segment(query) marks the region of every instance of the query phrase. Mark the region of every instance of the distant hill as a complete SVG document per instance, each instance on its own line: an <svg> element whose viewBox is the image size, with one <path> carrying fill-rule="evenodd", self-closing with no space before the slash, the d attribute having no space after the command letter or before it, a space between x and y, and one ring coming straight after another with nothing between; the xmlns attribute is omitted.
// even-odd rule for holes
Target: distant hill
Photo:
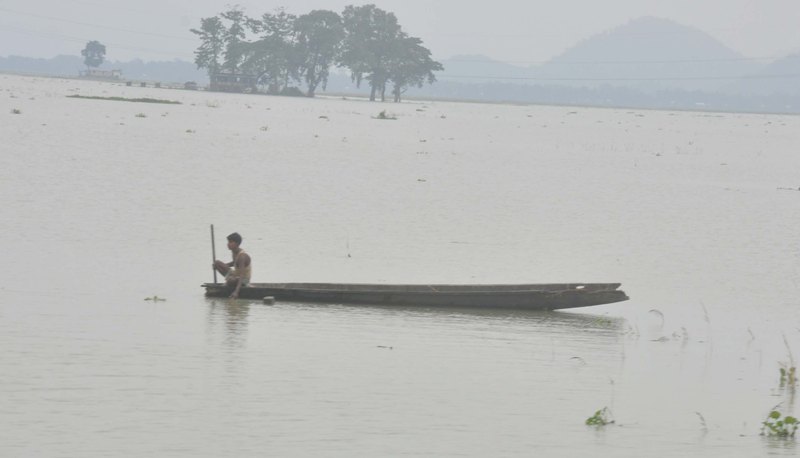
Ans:
<svg viewBox="0 0 800 458"><path fill-rule="evenodd" d="M623 86L644 90L676 89L713 91L725 86L738 77L758 72L759 66L704 32L666 19L651 17L643 17L584 40L536 70L536 77L563 81L551 81L555 83L592 87L604 85Z"/></svg>
<svg viewBox="0 0 800 458"><path fill-rule="evenodd" d="M441 61L445 70L439 74L441 77L453 79L463 83L472 82L486 82L486 77L499 78L519 79L523 80L532 76L529 68L515 65L495 60L483 55L457 55Z"/></svg>
<svg viewBox="0 0 800 458"><path fill-rule="evenodd" d="M779 94L800 96L800 51L799 53L788 56L768 64L752 75L752 77L743 79L732 84L729 90L739 93L760 95L771 94Z"/></svg>
<svg viewBox="0 0 800 458"><path fill-rule="evenodd" d="M589 37L542 65L521 66L497 61L485 56L456 56L442 61L446 70L438 74L441 81L464 83L483 83L494 82L534 85L598 88L605 86L629 88L647 92L675 90L723 92L734 89L737 78L760 73L762 65L756 61L748 59L704 32L666 19L644 16L603 33ZM761 79L752 81L755 86L765 83Z"/></svg>

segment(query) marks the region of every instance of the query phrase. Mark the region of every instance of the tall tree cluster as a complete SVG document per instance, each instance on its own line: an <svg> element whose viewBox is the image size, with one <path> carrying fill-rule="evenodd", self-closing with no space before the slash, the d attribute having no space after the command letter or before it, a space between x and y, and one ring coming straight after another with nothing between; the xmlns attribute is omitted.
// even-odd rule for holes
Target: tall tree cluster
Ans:
<svg viewBox="0 0 800 458"><path fill-rule="evenodd" d="M81 52L81 54L84 58L84 62L87 67L87 69L91 67L99 67L104 62L106 51L106 47L98 41L88 41L85 47Z"/></svg>
<svg viewBox="0 0 800 458"><path fill-rule="evenodd" d="M443 70L442 64L432 59L430 50L423 46L422 40L408 35L399 24L395 15L372 5L346 7L342 14L326 10L315 10L297 17L280 8L256 18L247 16L241 9L234 8L213 17L201 19L200 29L190 29L202 42L195 52L195 62L199 68L206 68L210 74L229 73L252 75L270 93L284 93L295 83L304 83L311 98L319 88L325 89L333 66L348 69L353 80L359 86L366 81L370 88L370 100L385 100L388 86L395 102L399 102L404 92L410 87L419 87L436 81L434 72Z"/></svg>

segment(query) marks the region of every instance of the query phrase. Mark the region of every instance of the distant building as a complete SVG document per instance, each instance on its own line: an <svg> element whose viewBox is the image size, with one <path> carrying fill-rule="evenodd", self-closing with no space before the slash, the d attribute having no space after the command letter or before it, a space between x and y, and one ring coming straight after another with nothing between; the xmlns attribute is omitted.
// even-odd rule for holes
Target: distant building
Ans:
<svg viewBox="0 0 800 458"><path fill-rule="evenodd" d="M210 85L209 87L211 91L247 93L255 92L257 81L257 77L253 75L240 74L236 73L225 73L221 72L210 75Z"/></svg>
<svg viewBox="0 0 800 458"><path fill-rule="evenodd" d="M116 70L107 70L95 69L91 68L80 72L80 76L84 78L99 79L110 79L117 80L121 79L122 75L122 70L114 69Z"/></svg>

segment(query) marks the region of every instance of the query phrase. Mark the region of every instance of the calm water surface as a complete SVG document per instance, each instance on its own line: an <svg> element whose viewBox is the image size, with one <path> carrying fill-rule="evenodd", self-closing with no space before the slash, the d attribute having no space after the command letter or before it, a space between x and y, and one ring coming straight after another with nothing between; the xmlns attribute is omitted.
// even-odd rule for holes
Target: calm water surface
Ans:
<svg viewBox="0 0 800 458"><path fill-rule="evenodd" d="M426 103L392 105L397 122L371 119L383 106L352 100L302 100L132 88L95 83L0 76L0 219L3 281L0 285L0 456L546 456L794 456L796 443L760 437L760 423L775 404L784 413L798 413L793 389L780 386L779 367L800 356L800 242L800 192L780 189L800 186L800 121L797 117ZM216 224L218 257L224 257L224 234L241 231L258 281L429 282L478 283L620 281L632 299L624 303L558 313L322 305L204 299L199 284L211 280L208 223ZM176 106L67 99L70 94L167 97L184 103ZM585 419L607 406L617 423L599 430L584 425ZM143 301L156 294L166 302Z"/></svg>

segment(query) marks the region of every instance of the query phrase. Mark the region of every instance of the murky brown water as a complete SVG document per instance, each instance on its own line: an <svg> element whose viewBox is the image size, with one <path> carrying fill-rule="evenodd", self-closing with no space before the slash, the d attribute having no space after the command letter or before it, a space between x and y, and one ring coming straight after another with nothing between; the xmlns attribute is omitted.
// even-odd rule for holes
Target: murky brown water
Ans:
<svg viewBox="0 0 800 458"><path fill-rule="evenodd" d="M795 455L795 442L760 438L760 423L776 403L784 413L797 413L793 392L779 385L779 364L800 351L799 268L800 192L777 189L800 186L800 117L429 103L378 105L352 100L301 100L148 89L0 75L0 249L4 256L0 286L0 456L486 456L732 456ZM565 313L492 312L280 303L273 305L204 299L199 284L211 280L208 223L216 224L218 257L223 257L225 233L241 231L258 281L427 282L481 283L622 281L630 302ZM182 100L178 106L67 99L73 93ZM584 425L586 418L607 405L617 423L598 430ZM396 113L397 122L371 119L384 108ZM156 294L167 302L143 301Z"/></svg>

